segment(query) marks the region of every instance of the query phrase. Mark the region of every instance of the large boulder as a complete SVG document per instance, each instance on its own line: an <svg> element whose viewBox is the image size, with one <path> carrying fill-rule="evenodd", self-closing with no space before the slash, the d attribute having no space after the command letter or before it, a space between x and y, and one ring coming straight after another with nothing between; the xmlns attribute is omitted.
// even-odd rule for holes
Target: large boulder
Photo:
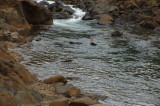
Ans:
<svg viewBox="0 0 160 106"><path fill-rule="evenodd" d="M23 9L24 15L27 21L31 24L35 25L39 24L43 24L48 25L53 24L53 22L52 13L46 8L34 1L28 0L22 0L21 2Z"/></svg>
<svg viewBox="0 0 160 106"><path fill-rule="evenodd" d="M113 24L113 19L110 15L106 14L104 14L99 18L97 23L101 25L108 25Z"/></svg>

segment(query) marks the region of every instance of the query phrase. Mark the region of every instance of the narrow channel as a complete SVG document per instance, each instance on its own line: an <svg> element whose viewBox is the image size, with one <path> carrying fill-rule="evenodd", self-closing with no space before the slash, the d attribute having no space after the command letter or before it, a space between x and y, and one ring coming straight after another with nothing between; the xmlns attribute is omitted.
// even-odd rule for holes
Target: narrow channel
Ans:
<svg viewBox="0 0 160 106"><path fill-rule="evenodd" d="M73 18L69 19L55 19L53 24L48 31L40 31L36 37L42 39L39 41L34 40L31 42L26 44L15 50L17 52L21 54L24 58L23 64L33 73L38 74L40 81L50 76L58 74L62 74L66 77L75 77L75 79L70 81L69 82L79 87L85 92L95 93L109 97L105 101L99 101L108 106L158 106L160 103L160 47L151 43L159 39L159 35L153 34L148 31L141 33L137 34L133 33L130 27L124 28L120 26L103 26L97 25L95 21L85 21L81 20L81 19L85 13L81 10L70 5L75 11ZM111 37L111 33L116 30L123 32L123 37ZM90 40L93 39L97 46L90 46ZM80 42L80 44L71 44L68 42ZM72 60L69 62L62 62L67 59Z"/></svg>

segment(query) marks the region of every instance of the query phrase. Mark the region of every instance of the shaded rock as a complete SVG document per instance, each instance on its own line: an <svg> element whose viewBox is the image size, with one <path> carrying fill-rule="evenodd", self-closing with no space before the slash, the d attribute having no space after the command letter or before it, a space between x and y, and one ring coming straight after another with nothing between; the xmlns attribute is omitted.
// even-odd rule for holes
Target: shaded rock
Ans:
<svg viewBox="0 0 160 106"><path fill-rule="evenodd" d="M120 9L116 6L111 6L109 10L109 12L112 12L118 10Z"/></svg>
<svg viewBox="0 0 160 106"><path fill-rule="evenodd" d="M121 36L124 34L118 31L114 31L111 35L113 37L118 36L116 37Z"/></svg>
<svg viewBox="0 0 160 106"><path fill-rule="evenodd" d="M43 24L48 25L53 24L53 22L52 13L46 8L37 3L37 2L29 0L24 1L22 0L21 3L23 8L24 16L25 16L27 21L31 24L37 25L38 24Z"/></svg>
<svg viewBox="0 0 160 106"><path fill-rule="evenodd" d="M154 32L157 32L155 33L160 34L160 27L156 27L154 30Z"/></svg>
<svg viewBox="0 0 160 106"><path fill-rule="evenodd" d="M151 29L154 29L157 25L157 23L153 21L149 20L150 21L142 21L138 24L139 26Z"/></svg>
<svg viewBox="0 0 160 106"><path fill-rule="evenodd" d="M42 30L48 30L49 29L49 25L39 25L39 29Z"/></svg>
<svg viewBox="0 0 160 106"><path fill-rule="evenodd" d="M0 35L0 40L3 41L12 41L11 34L9 33L4 33L1 37Z"/></svg>
<svg viewBox="0 0 160 106"><path fill-rule="evenodd" d="M67 12L61 12L59 13L54 13L53 16L54 19L67 19L73 17Z"/></svg>
<svg viewBox="0 0 160 106"><path fill-rule="evenodd" d="M56 89L56 93L62 94L67 97L71 96L69 94L70 89L74 86L70 84L65 84L67 85L62 86L64 85L60 85L55 87Z"/></svg>
<svg viewBox="0 0 160 106"><path fill-rule="evenodd" d="M94 19L92 15L88 12L82 17L82 20L93 20Z"/></svg>
<svg viewBox="0 0 160 106"><path fill-rule="evenodd" d="M87 106L97 104L97 102L87 97L82 97L84 98L79 98L74 100L70 102L69 106Z"/></svg>
<svg viewBox="0 0 160 106"><path fill-rule="evenodd" d="M50 106L70 106L68 105L69 101L67 98L63 98L65 99L60 99L53 101L48 105Z"/></svg>
<svg viewBox="0 0 160 106"><path fill-rule="evenodd" d="M67 81L65 77L61 75L55 75L57 76L53 76L49 78L44 80L43 82L47 84L50 84L57 83L61 82L65 84L67 83Z"/></svg>
<svg viewBox="0 0 160 106"><path fill-rule="evenodd" d="M99 18L97 23L101 25L108 25L113 24L113 19L110 15L106 14L103 14L100 18L100 20Z"/></svg>
<svg viewBox="0 0 160 106"><path fill-rule="evenodd" d="M73 13L74 13L74 10L72 9L68 6L64 6L61 1L56 1L54 4L50 4L48 7L49 10L53 12L53 18L56 19L64 19L71 18Z"/></svg>

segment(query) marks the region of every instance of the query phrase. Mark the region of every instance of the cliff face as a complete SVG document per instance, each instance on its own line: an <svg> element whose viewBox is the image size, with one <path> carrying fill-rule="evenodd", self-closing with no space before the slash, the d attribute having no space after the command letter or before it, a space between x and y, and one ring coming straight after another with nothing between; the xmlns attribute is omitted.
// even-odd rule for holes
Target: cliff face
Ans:
<svg viewBox="0 0 160 106"><path fill-rule="evenodd" d="M26 20L24 16L21 3L17 0L0 0L0 18L4 20L7 24L11 25L17 28L30 29L31 27L27 21Z"/></svg>

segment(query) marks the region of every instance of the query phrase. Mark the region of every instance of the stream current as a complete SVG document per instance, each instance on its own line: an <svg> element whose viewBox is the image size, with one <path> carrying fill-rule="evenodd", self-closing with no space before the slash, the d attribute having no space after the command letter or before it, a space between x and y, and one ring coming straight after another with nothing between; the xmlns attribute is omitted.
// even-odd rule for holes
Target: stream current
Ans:
<svg viewBox="0 0 160 106"><path fill-rule="evenodd" d="M95 21L85 21L81 20L82 16L86 13L81 10L77 8L74 8L71 6L75 11L75 13L71 19L54 19L54 25L50 26L49 30L45 31L37 31L36 37L42 39L39 41L33 40L33 41L13 50L21 54L24 58L23 64L33 73L38 74L40 81L51 76L59 74L63 75L66 77L75 77L75 79L68 82L78 87L84 92L96 93L104 96L108 96L107 100L99 101L108 106L160 106L160 45L155 45L152 42L160 40L160 36L152 33L149 31L138 30L134 31L139 33L133 33L132 28L128 28L120 26L103 26L97 25ZM111 37L111 33L116 30L123 32L123 37ZM90 46L90 39L93 39L97 46ZM70 41L75 42L80 42L83 44L69 44ZM61 61L71 58L72 62L63 62Z"/></svg>

